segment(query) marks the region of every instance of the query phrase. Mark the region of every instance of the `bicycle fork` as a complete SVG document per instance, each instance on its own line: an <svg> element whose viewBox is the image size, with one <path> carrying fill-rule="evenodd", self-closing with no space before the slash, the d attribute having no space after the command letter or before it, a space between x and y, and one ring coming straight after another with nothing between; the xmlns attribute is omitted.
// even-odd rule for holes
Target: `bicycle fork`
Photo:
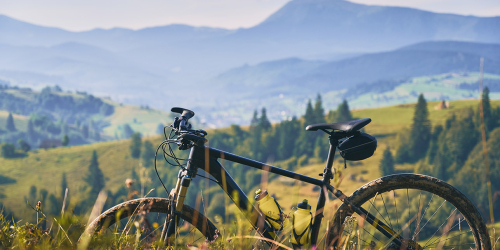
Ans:
<svg viewBox="0 0 500 250"><path fill-rule="evenodd" d="M164 246L168 242L175 242L176 232L181 215L187 191L192 179L189 175L185 174L185 171L181 170L179 172L175 190L171 195L171 208L170 219L166 218L162 235L161 239L164 240Z"/></svg>

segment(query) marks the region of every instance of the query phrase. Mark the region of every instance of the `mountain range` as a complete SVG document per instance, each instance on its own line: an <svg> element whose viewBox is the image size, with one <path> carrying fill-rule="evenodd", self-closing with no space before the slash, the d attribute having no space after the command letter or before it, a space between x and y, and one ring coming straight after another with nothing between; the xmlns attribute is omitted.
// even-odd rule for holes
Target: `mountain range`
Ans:
<svg viewBox="0 0 500 250"><path fill-rule="evenodd" d="M213 108L212 104L222 102L221 98L239 98L283 94L306 98L313 93L336 91L380 80L403 80L411 77L461 71L477 71L479 57L485 57L485 70L497 74L500 37L500 17L478 17L436 13L409 8L364 5L341 0L292 0L261 23L250 28L232 30L176 24L135 30L116 28L107 30L98 29L82 32L72 32L57 28L39 26L0 15L0 79L14 85L37 87L57 84L66 89L86 91L103 96L110 96L117 101L163 108L181 105L193 106L208 110ZM193 91L187 96L178 92L195 89L203 91Z"/></svg>

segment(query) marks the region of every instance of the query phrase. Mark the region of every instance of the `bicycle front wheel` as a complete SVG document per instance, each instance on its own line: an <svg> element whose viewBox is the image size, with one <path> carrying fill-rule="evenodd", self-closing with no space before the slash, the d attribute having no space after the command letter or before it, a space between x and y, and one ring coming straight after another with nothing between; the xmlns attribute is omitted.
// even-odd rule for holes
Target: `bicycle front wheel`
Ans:
<svg viewBox="0 0 500 250"><path fill-rule="evenodd" d="M490 239L483 219L473 203L454 187L443 181L433 177L415 174L397 174L383 177L373 181L358 189L348 198L352 205L362 207L401 236L407 249L479 249L487 250L491 249ZM341 247L359 245L363 249L400 249L401 246L395 246L390 239L382 234L372 225L366 222L357 215L353 215L353 211L343 203L338 209L329 228L327 242L329 246Z"/></svg>
<svg viewBox="0 0 500 250"><path fill-rule="evenodd" d="M157 217L166 218L170 212L170 200L165 198L152 198L142 198L128 201L117 205L109 209L96 218L86 229L84 233L91 235L99 231L103 231L113 226L118 221L142 214L158 213ZM184 204L180 218L190 224L200 232L207 240L211 241L215 239L217 229L211 221L198 211ZM160 220L159 224L163 224Z"/></svg>

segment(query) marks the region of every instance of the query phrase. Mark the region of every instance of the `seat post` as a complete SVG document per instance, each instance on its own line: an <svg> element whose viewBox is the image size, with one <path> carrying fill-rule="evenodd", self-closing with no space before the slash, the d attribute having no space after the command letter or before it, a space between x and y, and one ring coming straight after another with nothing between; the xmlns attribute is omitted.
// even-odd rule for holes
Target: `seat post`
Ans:
<svg viewBox="0 0 500 250"><path fill-rule="evenodd" d="M334 161L335 153L336 153L336 149L338 145L338 138L337 138L332 135L329 138L329 143L330 145L329 152L325 168L325 172L328 168L331 171Z"/></svg>
<svg viewBox="0 0 500 250"><path fill-rule="evenodd" d="M325 195L329 195L328 194L327 188L321 187L317 205L316 210L316 214L313 222L311 236L311 246L315 246L317 241L318 236L321 223L323 217L323 210L325 203ZM334 178L332 171L331 171L333 166L335 153L336 153L336 149L338 144L338 139L332 133L329 138L330 145L329 152L327 160L326 165L322 174L319 174L323 176L322 180L325 185L330 185L330 180Z"/></svg>

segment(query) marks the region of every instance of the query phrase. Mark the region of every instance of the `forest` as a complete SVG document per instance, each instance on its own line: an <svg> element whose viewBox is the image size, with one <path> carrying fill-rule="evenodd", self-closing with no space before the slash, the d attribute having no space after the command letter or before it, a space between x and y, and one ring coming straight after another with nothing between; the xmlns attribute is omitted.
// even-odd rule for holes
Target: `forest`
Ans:
<svg viewBox="0 0 500 250"><path fill-rule="evenodd" d="M40 148L49 148L59 146L87 144L101 140L101 130L109 124L100 119L94 117L105 117L113 114L114 106L105 102L101 99L83 92L77 92L76 94L66 93L58 86L46 87L40 92L36 92L28 88L10 87L6 85L0 85L0 109L9 112L4 129L0 129L0 143L6 143L2 152L3 157L19 157L31 149ZM20 129L16 126L13 114L17 115L28 116L27 129Z"/></svg>

